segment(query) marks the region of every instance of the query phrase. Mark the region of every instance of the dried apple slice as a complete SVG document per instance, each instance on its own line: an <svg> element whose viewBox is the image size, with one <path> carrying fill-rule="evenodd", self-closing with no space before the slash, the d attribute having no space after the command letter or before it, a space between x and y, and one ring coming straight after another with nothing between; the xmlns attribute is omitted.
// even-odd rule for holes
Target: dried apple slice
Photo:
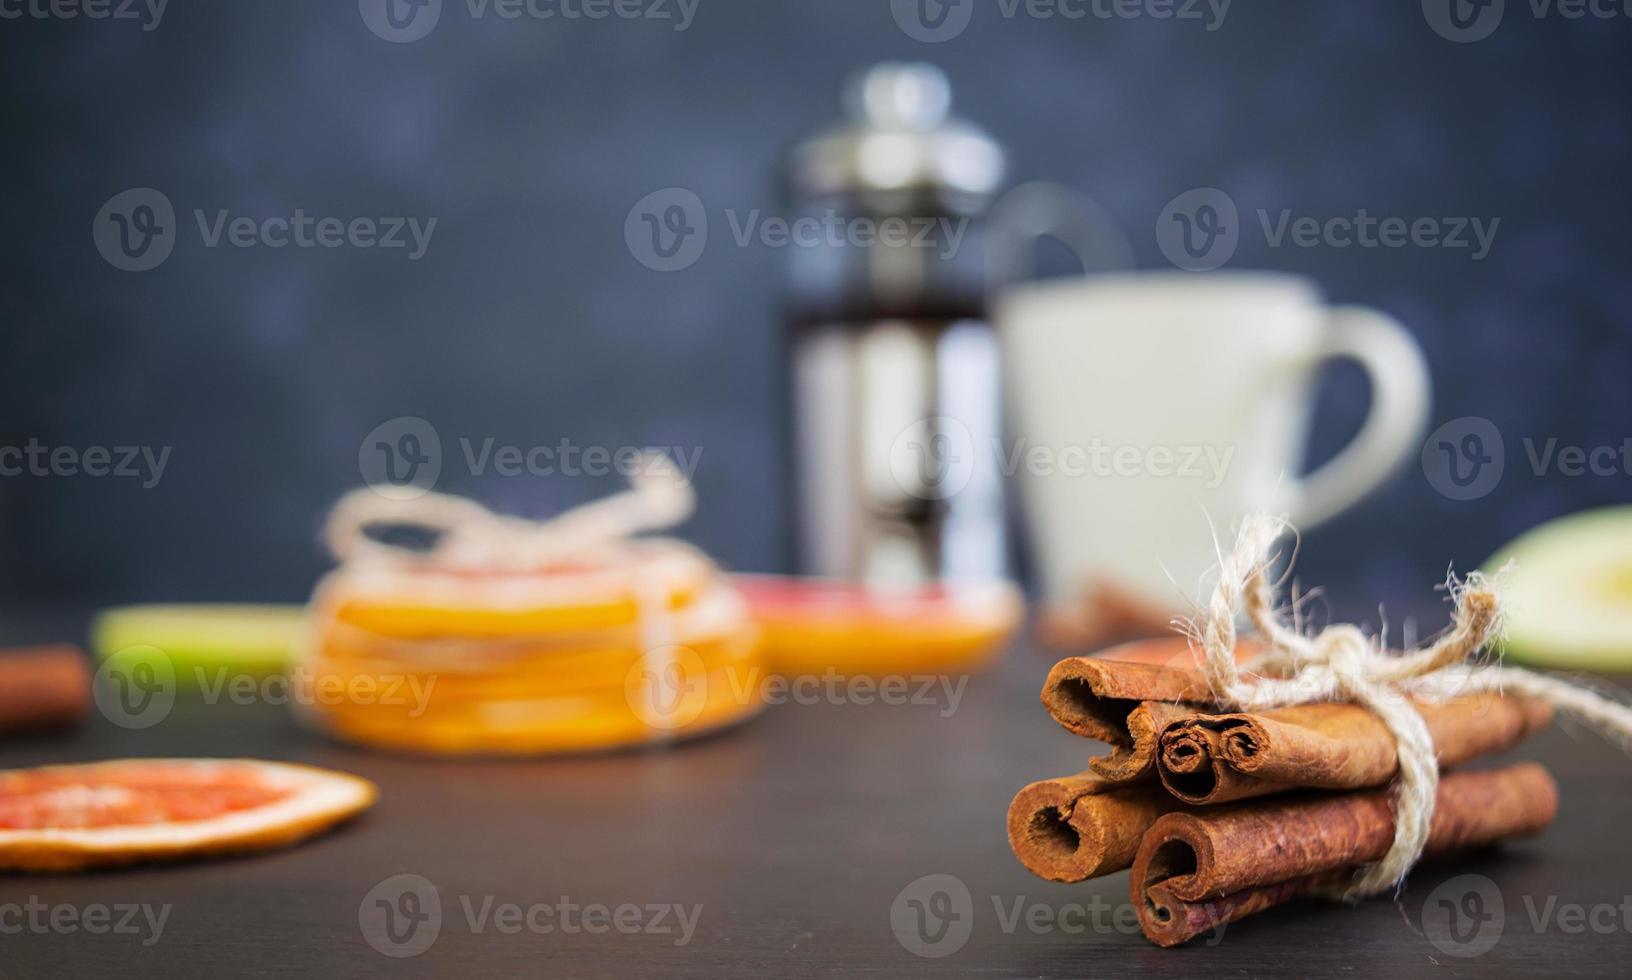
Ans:
<svg viewBox="0 0 1632 980"><path fill-rule="evenodd" d="M1611 507L1574 514L1538 526L1508 545L1485 567L1494 571L1513 561L1499 579L1507 616L1507 650L1517 660L1560 668L1617 671L1632 669L1632 507Z"/></svg>
<svg viewBox="0 0 1632 980"><path fill-rule="evenodd" d="M75 871L87 868L265 850L288 845L320 833L370 807L378 796L376 786L363 778L313 767L244 759L131 759L96 763L0 771L0 870Z"/></svg>

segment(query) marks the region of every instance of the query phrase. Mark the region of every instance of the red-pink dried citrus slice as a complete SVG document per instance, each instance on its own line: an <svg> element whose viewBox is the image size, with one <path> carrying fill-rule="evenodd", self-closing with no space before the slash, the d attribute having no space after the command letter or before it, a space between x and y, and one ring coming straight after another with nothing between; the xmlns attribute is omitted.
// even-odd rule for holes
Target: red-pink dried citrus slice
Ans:
<svg viewBox="0 0 1632 980"><path fill-rule="evenodd" d="M371 806L377 797L375 784L354 776L307 766L242 759L132 759L96 763L0 771L0 870L71 871L93 867L263 850L287 845L319 833Z"/></svg>

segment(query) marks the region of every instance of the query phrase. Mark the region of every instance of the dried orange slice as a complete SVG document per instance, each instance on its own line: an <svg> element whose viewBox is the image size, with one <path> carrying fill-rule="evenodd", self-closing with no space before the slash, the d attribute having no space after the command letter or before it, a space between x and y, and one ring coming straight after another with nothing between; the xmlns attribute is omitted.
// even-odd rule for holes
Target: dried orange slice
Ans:
<svg viewBox="0 0 1632 980"><path fill-rule="evenodd" d="M383 708L413 704L415 692L424 692L421 699L434 706L496 698L507 699L618 693L627 675L646 654L635 648L540 656L505 665L502 670L419 666L386 659L334 659L319 655L308 657L292 674L292 687L302 704L332 705L351 701ZM747 628L736 635L707 642L675 644L693 652L708 670L731 668L747 670L761 663L756 633ZM378 695L394 688L397 696L384 699Z"/></svg>
<svg viewBox="0 0 1632 980"><path fill-rule="evenodd" d="M632 627L640 621L644 602L675 611L690 605L712 586L717 573L707 559L688 548L652 540L629 546L630 558L620 563L561 563L541 570L492 572L374 565L343 569L321 584L313 603L333 619L383 636L497 638Z"/></svg>
<svg viewBox="0 0 1632 980"><path fill-rule="evenodd" d="M306 721L340 738L393 749L448 755L563 752L671 742L751 717L764 706L758 636L745 604L703 553L674 539L634 536L671 527L688 517L695 501L687 478L661 454L649 454L630 476L632 489L539 521L497 515L472 501L436 494L394 501L366 489L346 495L331 514L325 536L341 565L314 593L310 635L291 682ZM436 533L425 547L407 548L380 533L392 527Z"/></svg>
<svg viewBox="0 0 1632 980"><path fill-rule="evenodd" d="M134 759L95 763L0 771L0 870L73 871L94 867L257 851L288 845L323 831L371 806L377 797L375 784L354 776L308 766L252 760Z"/></svg>
<svg viewBox="0 0 1632 980"><path fill-rule="evenodd" d="M748 603L751 617L763 631L767 656L775 670L785 673L818 673L830 670L843 674L875 675L919 671L943 672L978 669L994 657L1015 630L1024 614L1024 601L1011 583L941 584L919 588L886 589L833 580L740 575L732 579Z"/></svg>
<svg viewBox="0 0 1632 980"><path fill-rule="evenodd" d="M683 669L678 682L659 675L651 681L640 668L631 671L627 687L618 694L488 701L410 718L349 705L328 709L316 722L336 736L362 744L427 755L495 755L585 752L675 742L711 733L756 716L764 707L758 667L736 665L698 675L695 666ZM642 695L653 694L650 705L641 704Z"/></svg>

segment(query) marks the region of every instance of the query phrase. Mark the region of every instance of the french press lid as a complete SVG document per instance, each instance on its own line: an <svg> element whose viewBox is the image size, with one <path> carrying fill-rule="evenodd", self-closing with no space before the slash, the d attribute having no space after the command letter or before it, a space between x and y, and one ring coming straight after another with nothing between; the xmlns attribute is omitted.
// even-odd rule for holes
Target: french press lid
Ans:
<svg viewBox="0 0 1632 980"><path fill-rule="evenodd" d="M861 202L878 211L897 211L926 197L963 214L981 211L1001 186L1006 158L999 145L981 129L950 115L951 95L949 82L939 69L926 63L881 63L862 72L850 81L846 93L847 120L794 148L789 178L793 193L802 198L840 197Z"/></svg>

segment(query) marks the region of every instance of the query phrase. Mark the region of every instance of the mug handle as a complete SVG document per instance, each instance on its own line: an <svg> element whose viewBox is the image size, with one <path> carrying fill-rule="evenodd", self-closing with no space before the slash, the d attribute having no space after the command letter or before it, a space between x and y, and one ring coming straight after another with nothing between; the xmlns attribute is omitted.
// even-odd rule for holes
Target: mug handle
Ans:
<svg viewBox="0 0 1632 980"><path fill-rule="evenodd" d="M1372 491L1419 447L1429 415L1430 381L1424 353L1410 333L1394 319L1373 309L1356 306L1340 306L1329 309L1326 342L1317 355L1320 360L1353 359L1368 373L1372 401L1367 418L1356 438L1323 466L1287 485L1287 509L1296 525L1305 529L1326 521L1351 506Z"/></svg>

